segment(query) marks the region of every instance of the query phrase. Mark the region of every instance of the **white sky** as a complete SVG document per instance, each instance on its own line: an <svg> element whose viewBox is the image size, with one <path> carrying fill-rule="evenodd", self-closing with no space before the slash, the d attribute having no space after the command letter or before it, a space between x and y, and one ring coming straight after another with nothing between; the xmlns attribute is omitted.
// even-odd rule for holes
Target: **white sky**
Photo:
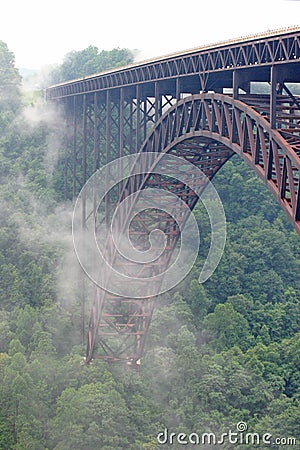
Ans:
<svg viewBox="0 0 300 450"><path fill-rule="evenodd" d="M140 51L139 59L157 56L206 44L255 33L300 24L300 1L292 0L121 0L1 0L0 40L4 41L15 54L17 67L36 68L55 63L61 63L64 55L73 50L80 50L90 45L95 45L100 49L110 50L115 47L136 49Z"/></svg>

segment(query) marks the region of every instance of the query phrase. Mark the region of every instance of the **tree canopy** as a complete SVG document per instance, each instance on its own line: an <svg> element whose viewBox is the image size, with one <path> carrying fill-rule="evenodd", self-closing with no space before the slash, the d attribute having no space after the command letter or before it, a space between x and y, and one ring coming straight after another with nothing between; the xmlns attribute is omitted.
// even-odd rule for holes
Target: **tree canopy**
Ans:
<svg viewBox="0 0 300 450"><path fill-rule="evenodd" d="M6 126L5 125L9 119L10 121L12 117L11 113L15 114L20 106L21 96L20 89L21 81L21 77L18 71L15 67L15 63L14 54L9 50L7 46L4 42L0 40L0 112L1 116L0 117L2 126Z"/></svg>
<svg viewBox="0 0 300 450"><path fill-rule="evenodd" d="M56 182L61 176L64 140L54 162L49 163L53 134L57 137L58 128L44 120L30 121L24 113L20 89L20 77L14 65L14 57L4 43L0 43L0 122L1 126L0 151L0 448L4 450L87 450L91 449L114 450L153 450L159 447L156 437L166 428L175 433L221 433L236 429L236 423L244 421L252 433L270 433L274 437L300 439L299 422L300 316L299 239L271 195L249 167L236 156L224 165L214 180L226 211L228 236L224 254L218 269L203 286L198 283L198 269L202 260L201 253L190 275L175 289L158 298L153 317L139 376L125 366L111 365L97 359L89 367L81 364L84 352L81 335L81 280L69 244L70 211L60 203L62 185ZM79 65L76 54L69 55L65 73L72 77L83 75L82 66L90 73L107 67L96 65L100 52L94 47L89 47ZM205 229L208 219L202 212L201 205L196 205L195 215L200 226ZM130 58L120 52L116 64L128 63ZM236 448L252 450L254 446L237 444ZM271 447L280 450L289 447L277 444Z"/></svg>
<svg viewBox="0 0 300 450"><path fill-rule="evenodd" d="M50 82L53 84L90 75L104 71L113 68L115 68L127 65L133 62L134 58L134 52L128 49L115 48L109 51L105 50L100 51L96 46L91 46L79 51L73 51L67 54L64 59L62 64L55 68L50 75Z"/></svg>

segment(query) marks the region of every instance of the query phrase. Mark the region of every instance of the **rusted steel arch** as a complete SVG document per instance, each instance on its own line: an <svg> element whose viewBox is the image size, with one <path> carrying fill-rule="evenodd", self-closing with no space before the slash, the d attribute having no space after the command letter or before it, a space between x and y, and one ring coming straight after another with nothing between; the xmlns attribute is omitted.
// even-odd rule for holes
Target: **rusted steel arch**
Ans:
<svg viewBox="0 0 300 450"><path fill-rule="evenodd" d="M276 130L271 129L269 121L247 103L222 94L208 93L189 96L179 101L160 118L139 152L157 152L157 157L152 168L167 152L193 162L211 179L233 154L239 154L255 171L264 181L287 214L296 229L300 234L299 187L299 175L300 165L298 144L290 145L280 133L287 133L287 128ZM145 299L117 298L106 292L98 290L92 309L89 326L86 361L90 362L95 356L110 361L122 361L135 365L141 358L155 302L145 294ZM198 198L193 189L175 180L166 179L162 176L153 176L150 172L138 178L129 177L120 195L118 203L134 192L151 187L171 190L193 210ZM138 219L132 232L134 238L138 233L143 239L155 228L163 229L167 239L167 250L157 269L165 269L168 265L180 233L172 217L150 210L144 217ZM120 259L116 264L130 277L130 267ZM127 222L125 215L119 229ZM116 346L112 345L112 337L116 337ZM102 348L100 356L97 351L98 347ZM292 140L296 144L296 134ZM126 308L126 313L119 313ZM250 101L249 95L244 98ZM183 223L187 217L182 217Z"/></svg>
<svg viewBox="0 0 300 450"><path fill-rule="evenodd" d="M178 141L170 152L181 157L186 183L174 178L157 173L156 167L160 160L165 164L164 152L156 152L157 158L151 153L152 172L148 165L146 171L139 176L129 176L123 187L120 197L114 206L118 209L119 203L125 205L124 212L118 225L119 233L125 236L132 209L139 200L139 195L143 189L154 188L159 189L161 193L159 212L152 208L137 215L129 232L130 237L136 247L143 251L152 230L159 229L163 231L166 239L166 246L162 256L150 263L141 266L139 277L148 279L149 275L160 278L155 283L154 289L159 293L162 280L160 276L168 268L178 240L181 236L179 226L184 226L189 214L199 199L199 194L206 185L206 180L200 177L194 177L191 181L186 170L186 160L201 166L203 172L209 177L225 163L234 153L223 145L210 139L195 137L186 139L182 142ZM93 304L89 321L86 358L87 364L95 358L101 358L107 361L121 361L136 366L142 356L146 337L150 324L155 303L154 290L146 287L142 292L143 298L130 298L119 297L98 288ZM112 267L131 279L131 286L138 291L140 287L138 282L133 281L131 277L135 276L131 271L131 265L120 255L108 234L106 259ZM181 204L175 201L172 207L174 217L165 212L163 207L168 199L164 199L164 192L171 192L189 207L184 210ZM109 285L109 273L100 270L101 281L100 285ZM130 196L136 191L138 195L131 203ZM134 174L134 164L130 174ZM139 161L136 166L142 169ZM176 165L175 174L179 166ZM204 156L199 159L199 154Z"/></svg>
<svg viewBox="0 0 300 450"><path fill-rule="evenodd" d="M188 140L210 142L217 142L241 156L265 183L285 212L296 230L300 235L300 154L299 145L300 137L295 133L292 146L285 138L285 130L284 126L280 129L272 129L268 120L247 103L234 99L228 95L213 93L204 93L190 96L180 100L161 117L153 130L141 148L141 152L155 152L164 153L176 151L180 143ZM225 162L223 152L219 159L220 165L212 165L210 175L209 170L205 170L206 175L211 179ZM245 96L246 100L251 100L251 96ZM196 163L201 167L201 159ZM227 159L232 155L228 154ZM199 148L199 157L201 153Z"/></svg>

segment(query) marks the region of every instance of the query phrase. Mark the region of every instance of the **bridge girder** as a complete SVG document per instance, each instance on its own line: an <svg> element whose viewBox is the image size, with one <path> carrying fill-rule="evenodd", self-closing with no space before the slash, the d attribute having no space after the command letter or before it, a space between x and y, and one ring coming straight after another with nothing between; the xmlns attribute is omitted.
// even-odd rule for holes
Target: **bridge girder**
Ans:
<svg viewBox="0 0 300 450"><path fill-rule="evenodd" d="M223 94L206 93L189 96L179 101L163 114L142 146L140 152L156 153L158 162L165 153L170 153L192 162L203 171L210 180L228 159L235 153L242 157L264 181L287 214L296 229L300 235L300 152L297 146L291 145L285 137L290 136L298 122L299 112L288 117L287 111L294 110L294 103L291 98L289 105L285 96L278 97L278 103L282 103L282 119L280 131L271 128L268 114L265 110L270 98L248 95L244 95L244 102ZM154 302L152 298L139 299L117 298L106 292L98 290L96 300L93 305L89 328L89 334L86 358L88 362L97 356L109 361L123 361L134 365L141 357L153 310ZM127 181L118 202L122 202L134 192L151 187L173 190L192 210L199 198L189 187L162 177L151 178L151 174L147 174L137 182ZM167 237L169 256L173 252L180 233L178 228L174 228L173 217L156 217L152 211L147 217L153 228L162 228ZM151 230L144 227L145 217L135 228L143 235L147 237ZM160 271L164 271L171 259L167 256L161 263ZM121 261L115 262L126 274L127 264ZM104 352L98 355L96 350L100 346ZM112 336L116 338L117 346L112 345ZM118 308L112 308L117 302Z"/></svg>
<svg viewBox="0 0 300 450"><path fill-rule="evenodd" d="M125 67L106 71L102 73L52 86L46 90L46 98L51 100L89 93L105 91L109 89L117 89L126 87L129 91L134 85L138 84L148 89L147 96L153 95L152 87L154 82L170 84L180 82L187 92L197 93L190 88L196 83L194 88L198 90L207 90L219 87L230 87L226 83L232 79L232 73L237 70L250 69L260 81L268 81L270 68L275 65L294 64L299 64L300 42L300 27L296 26L285 29L263 33L196 48L191 50L138 63ZM295 78L297 72L296 68L289 71L288 82L300 81ZM220 78L221 84L217 83Z"/></svg>
<svg viewBox="0 0 300 450"><path fill-rule="evenodd" d="M296 230L300 233L300 98L293 93L288 83L299 83L300 61L300 29L296 28L269 35L256 37L201 49L101 74L51 87L47 91L47 99L61 100L65 108L71 139L64 158L65 198L75 199L86 180L100 167L115 159L131 153L156 152L159 159L166 152L193 162L211 179L225 162L235 153L240 155L255 171L265 183L285 211ZM142 354L153 311L154 301L145 295L145 299L132 299L113 296L97 288L92 303L88 329L86 361L90 362L95 356L110 361L123 361L136 366ZM147 234L149 220L158 228L162 226L169 239L169 256L175 247L179 234L171 219L149 213L137 226L137 230ZM176 191L177 195L185 201L192 210L199 198L190 189L162 177L143 179L143 189L150 185ZM122 200L123 191L120 187L118 192L107 198L107 221L112 213L110 205L117 199ZM255 82L267 82L270 86L268 94L254 93L253 86ZM133 183L128 183L127 195L138 187ZM83 210L82 219L84 225L86 218L90 212ZM161 265L168 265L168 256Z"/></svg>

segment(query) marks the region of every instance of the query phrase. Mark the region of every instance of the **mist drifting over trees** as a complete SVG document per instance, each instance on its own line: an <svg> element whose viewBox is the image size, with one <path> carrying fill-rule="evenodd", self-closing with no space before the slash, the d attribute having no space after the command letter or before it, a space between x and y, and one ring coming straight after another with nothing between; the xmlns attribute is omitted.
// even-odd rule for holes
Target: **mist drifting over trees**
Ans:
<svg viewBox="0 0 300 450"><path fill-rule="evenodd" d="M236 156L226 163L214 180L227 214L228 238L222 261L211 279L203 285L198 284L198 268L203 257L202 253L189 276L174 290L158 298L139 376L123 366L112 366L96 359L89 367L80 364L85 350L81 336L80 272L72 249L70 231L72 204L62 204L62 161L65 143L60 125L59 114L41 101L28 105L22 93L21 78L14 64L14 57L4 42L0 42L0 384L0 450L112 450L121 449L135 450L160 448L156 436L166 428L175 433L221 433L230 429L235 430L237 422L246 422L249 431L299 439L299 342L299 303L300 281L299 239L275 201L253 172ZM67 55L62 65L53 71L50 81L54 83L127 64L133 61L134 53L127 49L115 49L107 53L91 46L84 50ZM198 204L195 214L203 232L208 226L208 219ZM233 448L253 449L251 445L237 445ZM178 443L170 448L182 448ZM286 447L273 445L277 450ZM210 244L204 241L204 249Z"/></svg>

